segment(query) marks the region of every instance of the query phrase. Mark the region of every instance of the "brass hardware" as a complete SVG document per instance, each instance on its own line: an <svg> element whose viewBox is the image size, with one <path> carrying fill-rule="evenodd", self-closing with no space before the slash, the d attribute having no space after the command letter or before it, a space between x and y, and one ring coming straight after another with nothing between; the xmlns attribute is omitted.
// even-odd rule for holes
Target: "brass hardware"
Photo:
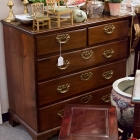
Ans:
<svg viewBox="0 0 140 140"><path fill-rule="evenodd" d="M115 26L113 25L108 25L104 27L104 30L106 34L112 34L115 29Z"/></svg>
<svg viewBox="0 0 140 140"><path fill-rule="evenodd" d="M60 34L62 35L58 35L56 38L56 40L60 43L65 43L70 39L70 35L68 34Z"/></svg>
<svg viewBox="0 0 140 140"><path fill-rule="evenodd" d="M64 110L60 110L57 114L57 115L59 118L63 118Z"/></svg>
<svg viewBox="0 0 140 140"><path fill-rule="evenodd" d="M112 77L113 73L113 71L111 69L110 71L104 72L103 75L102 75L104 79L110 79Z"/></svg>
<svg viewBox="0 0 140 140"><path fill-rule="evenodd" d="M93 73L92 72L88 72L83 74L80 76L80 78L81 80L86 81L90 79L92 77Z"/></svg>
<svg viewBox="0 0 140 140"><path fill-rule="evenodd" d="M12 8L14 5L14 4L12 0L8 0L7 6L9 6L9 12L7 17L5 21L8 22L16 21L15 20L15 16L13 12Z"/></svg>
<svg viewBox="0 0 140 140"><path fill-rule="evenodd" d="M81 54L81 57L85 60L89 59L92 55L93 53L93 51L91 49L90 51L86 51Z"/></svg>
<svg viewBox="0 0 140 140"><path fill-rule="evenodd" d="M70 84L66 83L68 84L64 85L58 86L57 91L64 94L65 93L69 90L70 86Z"/></svg>
<svg viewBox="0 0 140 140"><path fill-rule="evenodd" d="M24 14L30 13L28 11L27 4L29 3L28 0L23 0L24 8Z"/></svg>
<svg viewBox="0 0 140 140"><path fill-rule="evenodd" d="M103 52L103 56L106 58L111 58L114 52L114 50L112 49L108 50L107 50Z"/></svg>
<svg viewBox="0 0 140 140"><path fill-rule="evenodd" d="M87 96L81 98L81 103L85 104L89 102L92 98L92 96L91 95L87 95Z"/></svg>
<svg viewBox="0 0 140 140"><path fill-rule="evenodd" d="M107 95L104 95L102 98L102 100L106 103L110 102L110 98L111 94Z"/></svg>
<svg viewBox="0 0 140 140"><path fill-rule="evenodd" d="M57 66L60 70L64 70L67 69L70 64L70 61L66 60L65 60L63 65L62 66L58 66L58 63Z"/></svg>

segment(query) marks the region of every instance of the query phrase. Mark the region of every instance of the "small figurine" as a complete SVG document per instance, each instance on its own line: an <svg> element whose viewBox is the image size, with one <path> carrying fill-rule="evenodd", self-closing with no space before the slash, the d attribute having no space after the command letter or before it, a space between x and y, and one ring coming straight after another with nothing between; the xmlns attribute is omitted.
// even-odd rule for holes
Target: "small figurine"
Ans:
<svg viewBox="0 0 140 140"><path fill-rule="evenodd" d="M75 22L85 22L87 20L87 16L85 12L79 9L79 7L75 7L73 11L73 18Z"/></svg>

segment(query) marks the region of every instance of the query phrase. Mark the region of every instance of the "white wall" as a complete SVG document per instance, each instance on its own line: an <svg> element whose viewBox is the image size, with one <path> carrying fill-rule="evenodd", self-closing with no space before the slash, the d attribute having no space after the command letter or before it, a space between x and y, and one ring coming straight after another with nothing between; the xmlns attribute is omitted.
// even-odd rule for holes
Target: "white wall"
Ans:
<svg viewBox="0 0 140 140"><path fill-rule="evenodd" d="M0 98L1 108L2 114L7 112L9 107L8 101L7 88L6 74L5 63L4 47L3 38L3 31L1 21L0 23ZM0 20L5 19L8 15L9 11L9 7L7 6L8 0L0 0ZM21 0L12 0L14 4L13 9L12 7L14 14L22 14L23 12L24 7Z"/></svg>

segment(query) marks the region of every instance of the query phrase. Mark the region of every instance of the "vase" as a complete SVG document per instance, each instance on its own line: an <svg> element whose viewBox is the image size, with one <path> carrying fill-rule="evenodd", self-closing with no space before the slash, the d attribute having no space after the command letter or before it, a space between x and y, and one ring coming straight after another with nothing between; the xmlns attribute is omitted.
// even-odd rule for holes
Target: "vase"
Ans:
<svg viewBox="0 0 140 140"><path fill-rule="evenodd" d="M108 1L104 1L104 14L110 14L109 3Z"/></svg>
<svg viewBox="0 0 140 140"><path fill-rule="evenodd" d="M91 18L100 18L102 16L104 8L104 3L99 1L94 2L92 1L88 1L87 4L87 13L90 19Z"/></svg>
<svg viewBox="0 0 140 140"><path fill-rule="evenodd" d="M121 3L109 3L110 15L112 16L116 16L120 15L120 13Z"/></svg>
<svg viewBox="0 0 140 140"><path fill-rule="evenodd" d="M113 88L111 94L111 105L116 106L117 114L117 118L119 123L125 128L131 131L132 131L133 125L134 106L135 105L131 104L132 93L133 89L134 81L134 77L124 77L126 78L122 78L117 80L113 83Z"/></svg>

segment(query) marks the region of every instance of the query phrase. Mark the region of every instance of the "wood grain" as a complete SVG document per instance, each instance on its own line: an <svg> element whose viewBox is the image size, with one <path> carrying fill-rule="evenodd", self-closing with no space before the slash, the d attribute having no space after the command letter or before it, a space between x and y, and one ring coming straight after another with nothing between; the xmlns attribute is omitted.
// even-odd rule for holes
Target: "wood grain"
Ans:
<svg viewBox="0 0 140 140"><path fill-rule="evenodd" d="M37 115L36 109L36 105L35 84L35 80L34 73L35 75L34 60L34 43L33 38L14 29L7 26L4 26L4 39L5 49L6 65L7 79L9 98L9 104L10 108L14 113L19 115L20 118L24 120L27 124L37 131L37 119L36 115ZM28 44L30 44L29 48Z"/></svg>
<svg viewBox="0 0 140 140"><path fill-rule="evenodd" d="M66 105L62 122L59 136L59 140L71 140L69 139L76 140L80 140L78 139L87 140L95 139L98 140L118 140L118 130L117 121L116 108L111 106L98 106L86 105L68 104L70 105Z"/></svg>

